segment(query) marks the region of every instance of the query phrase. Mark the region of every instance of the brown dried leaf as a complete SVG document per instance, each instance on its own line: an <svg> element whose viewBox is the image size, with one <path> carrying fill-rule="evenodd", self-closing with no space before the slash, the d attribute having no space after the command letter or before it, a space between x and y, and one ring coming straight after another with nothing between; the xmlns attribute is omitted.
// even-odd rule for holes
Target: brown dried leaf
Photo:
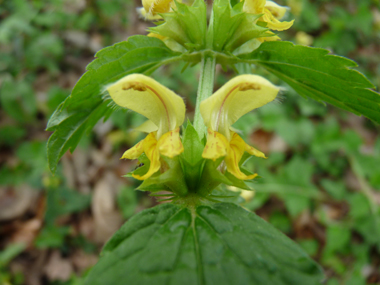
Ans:
<svg viewBox="0 0 380 285"><path fill-rule="evenodd" d="M39 194L39 192L29 186L25 184L16 188L0 188L0 221L8 220L16 218L24 214L35 204Z"/></svg>
<svg viewBox="0 0 380 285"><path fill-rule="evenodd" d="M117 177L113 173L109 171L105 175L95 186L92 202L92 212L94 217L95 225L95 240L100 243L103 243L108 240L115 231L121 226L122 222L122 218L117 208L115 201L117 193L120 187L120 184Z"/></svg>
<svg viewBox="0 0 380 285"><path fill-rule="evenodd" d="M62 258L60 253L57 249L56 251L53 251L44 269L44 272L50 281L59 280L63 281L67 281L69 279L73 272L73 267L69 259L65 258Z"/></svg>

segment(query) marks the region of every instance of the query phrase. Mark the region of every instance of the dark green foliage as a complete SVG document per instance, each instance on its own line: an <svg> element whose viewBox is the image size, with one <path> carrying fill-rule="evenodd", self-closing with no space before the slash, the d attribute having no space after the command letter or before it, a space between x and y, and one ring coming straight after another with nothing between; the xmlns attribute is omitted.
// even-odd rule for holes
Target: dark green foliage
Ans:
<svg viewBox="0 0 380 285"><path fill-rule="evenodd" d="M246 62L258 64L277 76L288 84L299 94L305 97L309 97L318 101L323 101L359 115L361 114L374 121L380 124L380 95L368 88L375 88L362 74L350 68L358 66L356 63L346 58L328 54L327 50L294 45L289 42L265 42L256 50L250 54L239 57Z"/></svg>
<svg viewBox="0 0 380 285"><path fill-rule="evenodd" d="M143 284L288 284L319 284L324 277L319 266L306 255L295 243L257 216L232 203L221 203L210 206L200 206L193 210L170 204L165 204L146 210L135 216L120 229L104 247L100 261L92 270L86 280L86 284L120 283Z"/></svg>

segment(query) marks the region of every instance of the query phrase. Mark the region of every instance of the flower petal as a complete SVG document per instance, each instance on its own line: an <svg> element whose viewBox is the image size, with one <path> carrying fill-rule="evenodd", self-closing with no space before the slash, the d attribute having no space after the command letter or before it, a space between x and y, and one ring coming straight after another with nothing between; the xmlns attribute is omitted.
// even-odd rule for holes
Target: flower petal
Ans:
<svg viewBox="0 0 380 285"><path fill-rule="evenodd" d="M160 154L171 158L178 155L184 151L184 148L180 138L179 133L180 129L178 127L176 130L168 132L161 136L159 140L158 141L158 147Z"/></svg>
<svg viewBox="0 0 380 285"><path fill-rule="evenodd" d="M263 10L265 6L266 2L266 0L245 0L243 7L243 11L253 14L259 14L263 13Z"/></svg>
<svg viewBox="0 0 380 285"><path fill-rule="evenodd" d="M126 151L124 153L121 158L122 159L132 159L130 160L137 159L144 151L144 139L139 142L134 146Z"/></svg>
<svg viewBox="0 0 380 285"><path fill-rule="evenodd" d="M229 146L227 155L224 161L225 161L227 168L227 170L237 178L243 180L247 180L255 178L258 174L246 175L240 170L239 163L246 149L246 144L242 138L238 135L235 133L233 133L232 138L230 142L230 146Z"/></svg>
<svg viewBox="0 0 380 285"><path fill-rule="evenodd" d="M210 129L208 129L207 143L202 154L202 157L206 159L211 159L214 161L221 157L226 156L229 145L227 138L221 134L217 132Z"/></svg>
<svg viewBox="0 0 380 285"><path fill-rule="evenodd" d="M290 28L293 25L294 21L295 20L289 21L291 22L284 21L282 22L277 19L271 12L269 9L265 8L264 10L264 14L260 19L267 23L267 27L270 29L280 31L286 30Z"/></svg>
<svg viewBox="0 0 380 285"><path fill-rule="evenodd" d="M287 22L282 22L278 21L286 14L287 8L279 5L272 1L258 0L246 0L244 3L243 9L246 13L257 14L265 14L258 20L263 21L267 23L267 28L280 31L288 29L293 25L294 20Z"/></svg>
<svg viewBox="0 0 380 285"><path fill-rule="evenodd" d="M144 8L147 13L151 15L155 15L158 13L164 13L169 12L171 7L171 2L172 4L173 0L142 0L142 3Z"/></svg>
<svg viewBox="0 0 380 285"><path fill-rule="evenodd" d="M143 141L143 146L144 152L150 161L150 167L147 173L142 176L138 175L132 174L133 177L139 180L144 180L148 178L158 171L160 169L161 165L159 151L157 145L157 141L154 133L150 133Z"/></svg>
<svg viewBox="0 0 380 285"><path fill-rule="evenodd" d="M267 0L265 5L265 9L266 8L271 12L274 17L280 20L282 18L283 18L286 13L288 9L288 7L284 6L282 6L272 1Z"/></svg>
<svg viewBox="0 0 380 285"><path fill-rule="evenodd" d="M152 121L148 120L146 121L137 127L132 130L136 131L143 132L148 134L154 132L158 130L158 128Z"/></svg>
<svg viewBox="0 0 380 285"><path fill-rule="evenodd" d="M143 8L145 7L139 7L137 8L136 9L136 10L140 17L146 20L150 20L152 21L156 20L160 20L163 18L160 15L156 14L157 15L152 15L149 13L147 13L145 9Z"/></svg>
<svg viewBox="0 0 380 285"><path fill-rule="evenodd" d="M245 151L252 155L256 156L257 157L265 158L265 159L267 158L264 153L263 153L255 148L247 144L245 144Z"/></svg>
<svg viewBox="0 0 380 285"><path fill-rule="evenodd" d="M279 88L274 85L263 77L255 75L241 75L234 78L229 81L210 97L201 102L200 108L201 114L207 127L213 131L217 131L224 135L228 140L230 137L230 126L236 122L239 118L245 114L274 100L279 92Z"/></svg>
<svg viewBox="0 0 380 285"><path fill-rule="evenodd" d="M182 98L172 91L151 78L141 74L133 74L126 76L115 83L107 87L109 94L115 103L122 107L130 109L145 116L154 123L158 127L157 138L159 138L162 134L175 129L183 123L185 116L185 105Z"/></svg>

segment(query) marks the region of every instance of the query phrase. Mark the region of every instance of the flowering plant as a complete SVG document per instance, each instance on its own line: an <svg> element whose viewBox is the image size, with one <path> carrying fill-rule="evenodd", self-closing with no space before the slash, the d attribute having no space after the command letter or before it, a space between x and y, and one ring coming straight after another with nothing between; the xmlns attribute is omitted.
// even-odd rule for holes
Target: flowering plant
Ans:
<svg viewBox="0 0 380 285"><path fill-rule="evenodd" d="M84 132L92 129L98 120L109 117L116 108L130 109L149 119L136 130L148 133L146 137L123 154L122 159L137 159L142 166L127 175L142 181L138 189L170 201L137 214L116 233L105 246L100 261L90 273L87 279L88 284L117 284L121 283L136 284L318 284L324 278L321 269L297 245L253 213L248 212L230 200L230 192L221 190L221 184L252 191L249 183L259 175L244 167L244 163L252 156L267 158L262 152L247 144L232 126L237 120L249 112L273 101L282 90L261 76L250 74L249 66L253 64L261 66L281 79L302 96L326 102L356 114L361 114L380 124L380 95L370 89L374 87L363 75L351 69L356 64L348 59L328 54L326 50L295 45L283 41L273 32L289 29L294 21L281 21L288 9L271 1L259 0L248 0L240 2L225 0L215 0L208 19L206 2L195 0L191 3L162 0L146 0L138 11L145 19L158 21L147 36L136 36L100 51L70 95L57 109L50 119L47 130L54 131L48 142L48 156L50 167L53 173L61 156L68 150L74 150ZM193 122L185 122L186 110L183 98L148 76L160 66L181 60L188 65L202 64ZM246 71L230 80L213 94L216 64L237 70L239 65Z"/></svg>

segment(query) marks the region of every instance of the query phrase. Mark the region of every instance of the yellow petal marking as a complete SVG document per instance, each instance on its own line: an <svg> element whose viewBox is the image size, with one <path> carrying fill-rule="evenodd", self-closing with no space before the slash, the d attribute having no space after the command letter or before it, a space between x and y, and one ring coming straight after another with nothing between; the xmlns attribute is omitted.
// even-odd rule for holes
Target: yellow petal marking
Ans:
<svg viewBox="0 0 380 285"><path fill-rule="evenodd" d="M242 138L238 135L235 133L233 133L226 158L224 160L226 164L227 170L237 178L242 180L246 180L255 178L258 174L246 175L240 170L239 163L246 149L246 144Z"/></svg>
<svg viewBox="0 0 380 285"><path fill-rule="evenodd" d="M230 128L241 116L274 100L279 92L279 88L274 85L263 77L255 75L240 75L230 80L211 96L205 100L201 102L200 108L201 114L207 127L213 131L217 131L224 135L229 141L230 137Z"/></svg>
<svg viewBox="0 0 380 285"><path fill-rule="evenodd" d="M162 135L158 141L158 147L160 154L171 158L178 155L184 151L184 148L180 138L179 133L180 129L178 127L176 130L168 132L163 135Z"/></svg>
<svg viewBox="0 0 380 285"><path fill-rule="evenodd" d="M132 159L130 160L137 159L144 151L144 139L139 142L134 146L126 151L124 153L121 158L122 159Z"/></svg>
<svg viewBox="0 0 380 285"><path fill-rule="evenodd" d="M211 159L214 161L221 157L222 157L226 156L229 145L227 138L221 134L217 132L210 129L208 129L207 143L202 154L202 157L206 159Z"/></svg>
<svg viewBox="0 0 380 285"><path fill-rule="evenodd" d="M144 152L150 161L150 167L147 173L141 176L139 175L132 174L133 177L139 180L144 180L148 178L158 171L160 169L161 165L159 151L157 145L157 140L155 136L155 133L150 133L143 141L143 146Z"/></svg>
<svg viewBox="0 0 380 285"><path fill-rule="evenodd" d="M183 123L185 116L185 105L182 98L172 91L151 78L141 74L133 74L126 76L115 83L107 87L107 91L115 103L122 107L130 109L144 116L153 122L158 127L157 138L158 138L163 134L178 127Z"/></svg>

